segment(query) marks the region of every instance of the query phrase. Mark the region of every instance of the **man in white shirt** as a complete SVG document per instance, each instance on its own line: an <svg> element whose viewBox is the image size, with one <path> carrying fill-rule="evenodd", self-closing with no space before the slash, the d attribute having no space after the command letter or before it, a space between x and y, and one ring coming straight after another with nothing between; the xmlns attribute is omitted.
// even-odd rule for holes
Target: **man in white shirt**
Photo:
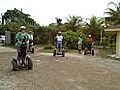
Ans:
<svg viewBox="0 0 120 90"><path fill-rule="evenodd" d="M31 41L31 45L33 45L33 35L31 31L30 30L29 37L29 44Z"/></svg>
<svg viewBox="0 0 120 90"><path fill-rule="evenodd" d="M79 35L78 40L78 52L81 53L82 47L82 35Z"/></svg>
<svg viewBox="0 0 120 90"><path fill-rule="evenodd" d="M29 43L28 41L29 45L28 43L29 47L28 45L28 51L29 51L31 46L33 46L33 35L31 30L29 33Z"/></svg>
<svg viewBox="0 0 120 90"><path fill-rule="evenodd" d="M61 33L61 31L59 31L57 37L56 35L57 43L57 48L62 48L63 37Z"/></svg>

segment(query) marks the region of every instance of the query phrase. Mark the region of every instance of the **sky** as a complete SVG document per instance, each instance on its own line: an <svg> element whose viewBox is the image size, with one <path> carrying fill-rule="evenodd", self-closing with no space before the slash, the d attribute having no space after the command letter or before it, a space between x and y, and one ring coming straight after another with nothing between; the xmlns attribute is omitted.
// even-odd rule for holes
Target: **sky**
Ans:
<svg viewBox="0 0 120 90"><path fill-rule="evenodd" d="M107 4L112 1L113 2L120 2L120 0L0 0L0 13L4 13L5 12L9 9L10 10L16 8L20 10L21 10L22 7L23 12L31 15L31 19L32 18L38 23L41 25L47 25L51 23L55 23L56 22L55 18L57 18L55 17L63 19L62 23L63 22L65 22L67 17L68 19L70 14L71 15L80 16L84 18L89 18L93 16L94 15L98 17L103 17L105 16L104 13L105 12L107 7L108 7Z"/></svg>

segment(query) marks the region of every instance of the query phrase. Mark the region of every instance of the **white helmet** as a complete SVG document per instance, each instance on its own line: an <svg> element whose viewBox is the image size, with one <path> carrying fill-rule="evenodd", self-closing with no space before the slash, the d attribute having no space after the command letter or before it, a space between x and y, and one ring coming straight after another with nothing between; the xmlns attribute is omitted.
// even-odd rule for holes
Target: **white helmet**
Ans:
<svg viewBox="0 0 120 90"><path fill-rule="evenodd" d="M60 34L61 34L61 31L57 32Z"/></svg>
<svg viewBox="0 0 120 90"><path fill-rule="evenodd" d="M26 27L25 26L21 26L20 29L24 29L25 31Z"/></svg>
<svg viewBox="0 0 120 90"><path fill-rule="evenodd" d="M32 33L32 31L29 31L29 33Z"/></svg>
<svg viewBox="0 0 120 90"><path fill-rule="evenodd" d="M88 36L89 37L91 37L90 33Z"/></svg>

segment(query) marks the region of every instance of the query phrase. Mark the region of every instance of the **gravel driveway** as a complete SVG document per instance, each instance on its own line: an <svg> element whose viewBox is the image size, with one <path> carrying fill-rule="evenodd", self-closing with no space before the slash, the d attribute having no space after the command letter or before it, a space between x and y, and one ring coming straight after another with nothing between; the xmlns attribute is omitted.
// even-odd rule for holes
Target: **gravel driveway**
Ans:
<svg viewBox="0 0 120 90"><path fill-rule="evenodd" d="M30 55L33 60L34 66L33 70L25 70L15 71L11 71L11 64L12 56L15 56L16 54L15 50L10 48L6 48L0 47L0 90L120 90L120 62L118 61L107 59L98 58L97 56L93 56L89 55L86 56L77 54L67 54L66 57L56 56L58 57L54 57L53 58L52 53L45 53L37 52L34 54L30 54Z"/></svg>

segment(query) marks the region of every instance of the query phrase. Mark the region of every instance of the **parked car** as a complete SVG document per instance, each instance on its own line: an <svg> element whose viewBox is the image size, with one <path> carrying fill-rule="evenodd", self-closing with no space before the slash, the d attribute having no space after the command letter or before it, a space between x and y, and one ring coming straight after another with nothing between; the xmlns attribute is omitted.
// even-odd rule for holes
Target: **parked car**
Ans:
<svg viewBox="0 0 120 90"><path fill-rule="evenodd" d="M0 35L0 43L5 43L5 36L4 35Z"/></svg>

